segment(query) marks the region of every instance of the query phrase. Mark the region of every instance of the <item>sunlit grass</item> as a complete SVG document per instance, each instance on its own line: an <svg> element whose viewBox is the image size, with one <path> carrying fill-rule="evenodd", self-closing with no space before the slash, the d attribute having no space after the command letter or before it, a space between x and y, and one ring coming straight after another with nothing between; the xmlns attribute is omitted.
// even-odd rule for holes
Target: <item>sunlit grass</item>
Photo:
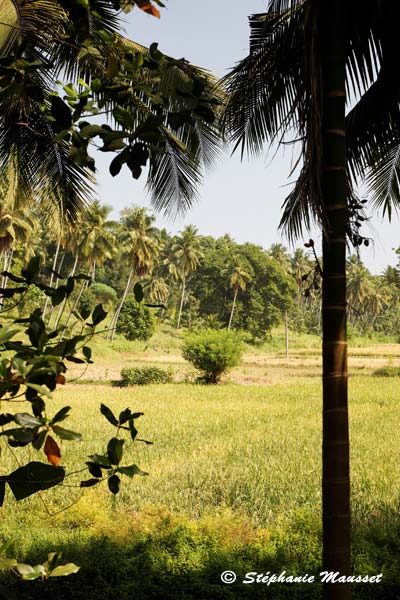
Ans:
<svg viewBox="0 0 400 600"><path fill-rule="evenodd" d="M168 507L172 511L196 518L216 509L227 508L249 517L257 525L270 526L283 514L287 515L305 505L317 511L320 503L321 439L321 415L320 384L313 379L307 378L290 383L261 386L241 386L237 385L205 386L182 384L120 389L103 386L70 386L63 390L50 403L50 414L66 403L73 408L67 427L81 431L84 442L62 442L63 459L72 471L83 465L88 454L103 451L114 429L98 413L100 402L106 403L117 413L127 407L145 412L137 424L141 437L154 441L153 447L134 443L127 452L126 463L136 462L150 474L147 478L125 479L116 505L140 508L150 504ZM400 483L397 461L400 443L395 433L395 424L400 422L400 409L396 388L390 380L361 377L351 379L350 405L352 449L353 487L356 512L364 513L397 500ZM66 488L41 494L50 503L62 506L81 493L77 488ZM16 468L15 457L37 459L35 450L20 451L6 448L3 453L3 469ZM95 495L107 504L109 495L106 485L96 488ZM21 509L32 502L40 506L36 499L20 502ZM79 477L70 477L68 484L79 483Z"/></svg>
<svg viewBox="0 0 400 600"><path fill-rule="evenodd" d="M13 541L15 553L24 560L41 560L48 550L64 549L69 557L84 565L74 594L88 584L96 561L103 561L107 581L114 581L116 565L121 569L117 586L133 586L124 598L134 593L143 598L160 597L173 598L177 583L170 580L174 573L190 573L191 586L205 586L203 598L210 595L219 572L230 566L243 571L280 569L316 571L320 563L321 473L321 387L318 377L299 377L267 385L240 385L228 383L217 386L173 384L121 389L103 385L68 385L55 394L49 405L50 415L67 403L72 406L71 418L64 424L83 433L83 442L62 442L62 457L69 471L80 469L89 454L103 451L114 430L99 414L99 404L104 401L116 413L127 407L146 413L137 422L140 437L154 441L153 447L135 444L127 448L124 464L136 463L150 473L148 477L124 478L120 493L113 502L105 483L82 493L78 486L83 474L74 474L65 480L66 485L17 503L7 494L1 522L1 538ZM396 520L399 508L400 473L398 469L400 408L396 386L392 380L362 375L350 379L350 398L353 526L355 535L354 569L375 573L383 569L391 579L399 545ZM3 473L27 459L46 459L33 451L3 449ZM137 553L139 570L150 560L155 569L142 588L134 567L127 566ZM102 598L104 580L100 581L88 600ZM160 568L166 579L157 592L150 591L158 584ZM318 598L318 589L308 591L302 598ZM387 591L370 598L388 598ZM167 596L165 581L170 581L171 589ZM360 591L359 599L371 597Z"/></svg>

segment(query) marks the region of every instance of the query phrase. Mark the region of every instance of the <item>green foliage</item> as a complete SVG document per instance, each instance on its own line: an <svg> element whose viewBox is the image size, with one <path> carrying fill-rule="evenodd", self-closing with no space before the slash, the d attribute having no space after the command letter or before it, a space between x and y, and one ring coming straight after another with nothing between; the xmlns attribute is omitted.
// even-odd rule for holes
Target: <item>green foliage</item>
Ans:
<svg viewBox="0 0 400 600"><path fill-rule="evenodd" d="M372 375L374 376L381 377L396 377L400 376L400 367L389 366L385 366L377 369L373 371Z"/></svg>
<svg viewBox="0 0 400 600"><path fill-rule="evenodd" d="M145 385L155 383L170 383L173 381L173 377L171 369L166 370L155 366L146 366L144 367L127 367L122 369L121 372L122 385Z"/></svg>
<svg viewBox="0 0 400 600"><path fill-rule="evenodd" d="M127 340L147 340L152 336L155 330L155 325L154 318L150 310L142 303L138 303L132 296L127 299L122 308L116 328L117 332L122 334Z"/></svg>
<svg viewBox="0 0 400 600"><path fill-rule="evenodd" d="M210 330L205 330L198 333L193 334L187 337L182 351L183 357L194 365L202 374L201 380L207 383L213 384L218 383L222 375L229 369L239 364L242 352L242 345L240 336L234 332Z"/></svg>
<svg viewBox="0 0 400 600"><path fill-rule="evenodd" d="M67 441L82 440L81 434L63 427L58 424L69 417L71 406L64 406L52 416L45 403L59 385L64 385L69 363L86 365L91 363L91 349L87 344L94 335L96 326L103 322L107 315L100 303L88 315L89 321L83 319L81 334L65 338L65 331L49 329L43 319L41 310L37 308L26 317L8 320L12 323L0 323L0 351L3 355L0 364L0 396L3 406L21 402L21 397L30 404L30 412L0 412L0 442L12 448L30 447L47 458L47 463L39 460L33 460L8 473L0 474L0 507L4 502L7 486L17 502L38 493L63 484L67 470L62 464L62 455L60 446L56 439ZM120 476L147 475L136 465L122 465L124 441L122 437L114 437L109 440L106 453L102 455L94 454L86 464L86 468L92 479L80 481L80 488L91 487L106 480L110 491L115 495L120 491ZM65 284L56 289L43 283L40 274L40 261L38 256L34 256L18 276L3 272L17 287L0 288L0 295L13 300L14 308L20 306L18 298L36 290L48 297L55 307L72 295L76 281L83 276L69 277ZM57 566L59 555L50 553L47 562L33 566L4 557L0 550L0 570L9 569L24 579L30 580L64 576L77 572L79 568L72 563ZM101 405L101 412L110 424L116 427L116 435L121 436L125 429L133 442L136 438L137 432L134 421L144 413L133 413L127 408L116 417L107 406Z"/></svg>
<svg viewBox="0 0 400 600"><path fill-rule="evenodd" d="M32 581L38 579L44 581L51 577L62 577L77 573L81 568L73 563L59 564L63 553L52 552L48 554L48 558L44 563L31 566L31 565L19 562L15 559L6 558L5 555L8 545L6 545L2 548L0 548L0 571L5 571L12 570L12 572L23 580L28 581Z"/></svg>

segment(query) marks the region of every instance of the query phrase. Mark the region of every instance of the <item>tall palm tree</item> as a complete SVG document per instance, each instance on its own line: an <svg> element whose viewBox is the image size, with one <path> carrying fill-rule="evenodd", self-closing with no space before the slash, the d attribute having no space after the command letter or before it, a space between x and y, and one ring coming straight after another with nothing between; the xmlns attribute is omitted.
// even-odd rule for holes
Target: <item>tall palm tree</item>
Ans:
<svg viewBox="0 0 400 600"><path fill-rule="evenodd" d="M127 164L136 178L140 175L143 164L148 161L148 186L152 192L154 205L163 210L183 209L188 207L196 196L196 188L201 179L203 166L212 162L217 153L219 134L215 118L221 97L213 77L205 71L182 60L178 61L163 55L153 47L148 49L123 38L119 19L120 3L126 11L129 6L121 1L78 2L70 0L24 2L5 0L0 6L0 172L6 170L10 160L15 161L19 188L22 194L44 201L51 191L61 209L62 218L74 219L91 196L93 162L85 151L88 140L74 124L67 104L54 97L54 82L61 74L77 85L79 90L95 81L91 94L94 100L100 102L118 129L114 108L127 110L126 144L119 139L123 149L117 156L112 171L116 175L115 164ZM130 7L135 5L157 15L154 5L133 0ZM74 108L74 115L83 108L78 98Z"/></svg>
<svg viewBox="0 0 400 600"><path fill-rule="evenodd" d="M99 201L94 201L82 214L77 224L76 228L79 232L77 236L76 253L82 262L87 264L87 271L93 282L95 279L96 265L101 265L108 259L112 258L115 250L115 237L110 229L115 223L111 221L106 221L112 209L110 206L101 206ZM66 320L65 327L67 327L72 316L78 306L82 295L89 285L89 281L84 279Z"/></svg>
<svg viewBox="0 0 400 600"><path fill-rule="evenodd" d="M322 317L323 341L323 570L346 573L351 571L350 546L350 496L347 388L346 299L346 235L357 245L364 240L358 233L357 217L361 209L352 191L352 178L371 168L370 183L379 194L379 184L388 180L387 164L394 166L393 155L400 142L400 87L394 75L398 21L400 10L399 3L374 0L346 2L342 0L270 0L265 13L251 17L250 54L225 78L228 97L223 123L236 145L254 152L260 151L265 141L282 141L295 130L302 143L303 166L293 191L286 199L282 222L292 238L301 235L304 223L308 229L313 219L321 225L323 233L323 286ZM325 598L350 598L351 586L326 584L324 588ZM390 209L390 202L398 201L398 186L392 185L387 195L377 196L376 201ZM345 110L346 86L354 91L358 101L346 117Z"/></svg>
<svg viewBox="0 0 400 600"><path fill-rule="evenodd" d="M181 294L177 324L177 329L179 329L180 325L185 295L187 280L190 275L197 267L203 256L201 248L200 240L198 236L198 230L194 225L189 225L185 227L180 236L173 245L171 250L175 257L176 264L178 273L182 283Z"/></svg>
<svg viewBox="0 0 400 600"><path fill-rule="evenodd" d="M290 256L286 247L279 243L271 245L267 253L273 258L280 263L281 267L288 273L292 272L291 271L291 260Z"/></svg>
<svg viewBox="0 0 400 600"><path fill-rule="evenodd" d="M230 270L229 277L229 287L233 290L234 296L228 324L228 330L230 330L236 304L237 297L240 290L245 291L247 284L251 281L252 277L248 272L244 270L240 264L238 264L238 257L234 257L234 263Z"/></svg>
<svg viewBox="0 0 400 600"><path fill-rule="evenodd" d="M156 235L156 231L152 224L155 218L149 215L145 208L135 207L132 209L125 209L122 214L122 228L120 240L125 254L130 265L130 270L123 294L119 304L114 313L107 336L112 341L114 337L120 313L127 297L135 280L151 274L155 260L158 254L159 245Z"/></svg>

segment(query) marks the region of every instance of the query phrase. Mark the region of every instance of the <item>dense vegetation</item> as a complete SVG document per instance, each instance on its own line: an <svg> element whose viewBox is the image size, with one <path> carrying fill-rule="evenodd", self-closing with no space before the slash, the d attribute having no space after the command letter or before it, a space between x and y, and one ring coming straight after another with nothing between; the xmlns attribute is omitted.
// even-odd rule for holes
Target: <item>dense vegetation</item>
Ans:
<svg viewBox="0 0 400 600"><path fill-rule="evenodd" d="M67 304L52 310L39 290L30 290L18 308L21 314L41 306L45 312L45 319L53 326L63 323L69 326L76 322L75 311L85 314L98 303L103 303L112 316L110 338L114 338L114 329L129 338L136 337L146 339L153 331L153 319L143 305L138 309L132 292L136 283L141 282L145 303L155 305L151 312L158 320L172 325L191 329L214 328L228 328L245 331L247 341L260 342L270 335L272 328L283 322L287 310L289 329L301 333L320 333L321 284L318 265L310 249L298 248L292 254L280 243L265 249L251 243L238 244L228 234L218 239L199 235L195 227L189 225L178 235L172 236L154 226L154 217L143 208L135 207L123 210L119 221L108 220L111 209L94 202L83 214L79 225L73 231L55 234L40 226L42 221L28 210L11 215L9 226L14 236L12 246L2 251L3 268L18 273L28 258L39 252L42 258L42 272L50 286L60 287L68 276L78 273L89 274L91 281L84 280ZM347 261L348 287L349 336L375 334L397 336L400 326L400 266L387 268L381 275L372 275L354 253ZM1 286L7 286L9 282L4 275Z"/></svg>

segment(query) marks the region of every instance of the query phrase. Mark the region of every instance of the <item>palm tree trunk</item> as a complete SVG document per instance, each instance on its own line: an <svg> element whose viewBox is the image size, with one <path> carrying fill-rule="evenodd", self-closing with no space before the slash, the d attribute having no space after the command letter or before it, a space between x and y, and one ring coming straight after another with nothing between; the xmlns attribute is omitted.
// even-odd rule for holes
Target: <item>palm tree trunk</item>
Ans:
<svg viewBox="0 0 400 600"><path fill-rule="evenodd" d="M285 314L285 354L287 360L289 357L289 337L288 318L288 312L286 309Z"/></svg>
<svg viewBox="0 0 400 600"><path fill-rule="evenodd" d="M49 287L52 287L54 278L54 273L56 270L57 262L61 243L62 242L58 241L55 254L52 265L52 270L49 283ZM49 301L49 296L47 296L43 310L43 313L42 317L44 321Z"/></svg>
<svg viewBox="0 0 400 600"><path fill-rule="evenodd" d="M347 214L345 111L345 38L346 0L335 0L328 2L319 0L319 23L322 83L322 165L321 180L323 205L327 220L327 226L323 234L322 330L323 334L323 445L322 500L323 522L323 571L338 572L342 575L349 575L351 571L350 486L349 453L347 347L346 324L346 228ZM351 596L351 584L324 583L324 600L349 600Z"/></svg>
<svg viewBox="0 0 400 600"><path fill-rule="evenodd" d="M61 257L60 262L56 270L61 275L61 271L64 260L65 259L66 251L64 251ZM50 324L52 319L55 312L55 306L52 306L50 312L48 321L47 325L49 329L50 328ZM55 288L56 290L58 287L59 283L59 279L60 278L56 277Z"/></svg>
<svg viewBox="0 0 400 600"><path fill-rule="evenodd" d="M12 260L13 254L13 250L4 250L4 254L3 269L5 271L10 271L11 267ZM8 278L5 274L4 276L3 274L1 282L0 287L5 290L7 288L8 282ZM3 295L0 299L0 310L2 309L4 300L4 299Z"/></svg>
<svg viewBox="0 0 400 600"><path fill-rule="evenodd" d="M77 308L82 295L85 290L88 286L88 282L87 280L83 280L78 294L73 304L69 313L66 321L64 325L66 329L72 316L74 312ZM65 328L60 335L60 340L62 340L65 332Z"/></svg>
<svg viewBox="0 0 400 600"><path fill-rule="evenodd" d="M234 312L238 293L238 289L235 290L235 292L232 307L229 320L228 327L228 331L230 330Z"/></svg>
<svg viewBox="0 0 400 600"><path fill-rule="evenodd" d="M108 331L107 335L107 339L113 341L115 334L116 328L120 313L125 302L127 296L129 292L132 282L134 274L133 269L131 269L120 304L118 306L115 312Z"/></svg>
<svg viewBox="0 0 400 600"><path fill-rule="evenodd" d="M185 275L183 275L182 286L182 291L180 305L178 318L177 327L176 329L178 330L180 326L181 317L183 308L184 298L185 291L186 285L186 279Z"/></svg>
<svg viewBox="0 0 400 600"><path fill-rule="evenodd" d="M54 325L54 329L57 329L58 326L61 318L64 311L67 299L65 298L60 305L58 313ZM69 277L73 277L76 271L77 266L78 262L79 255L77 252L75 259L72 269L69 275Z"/></svg>

